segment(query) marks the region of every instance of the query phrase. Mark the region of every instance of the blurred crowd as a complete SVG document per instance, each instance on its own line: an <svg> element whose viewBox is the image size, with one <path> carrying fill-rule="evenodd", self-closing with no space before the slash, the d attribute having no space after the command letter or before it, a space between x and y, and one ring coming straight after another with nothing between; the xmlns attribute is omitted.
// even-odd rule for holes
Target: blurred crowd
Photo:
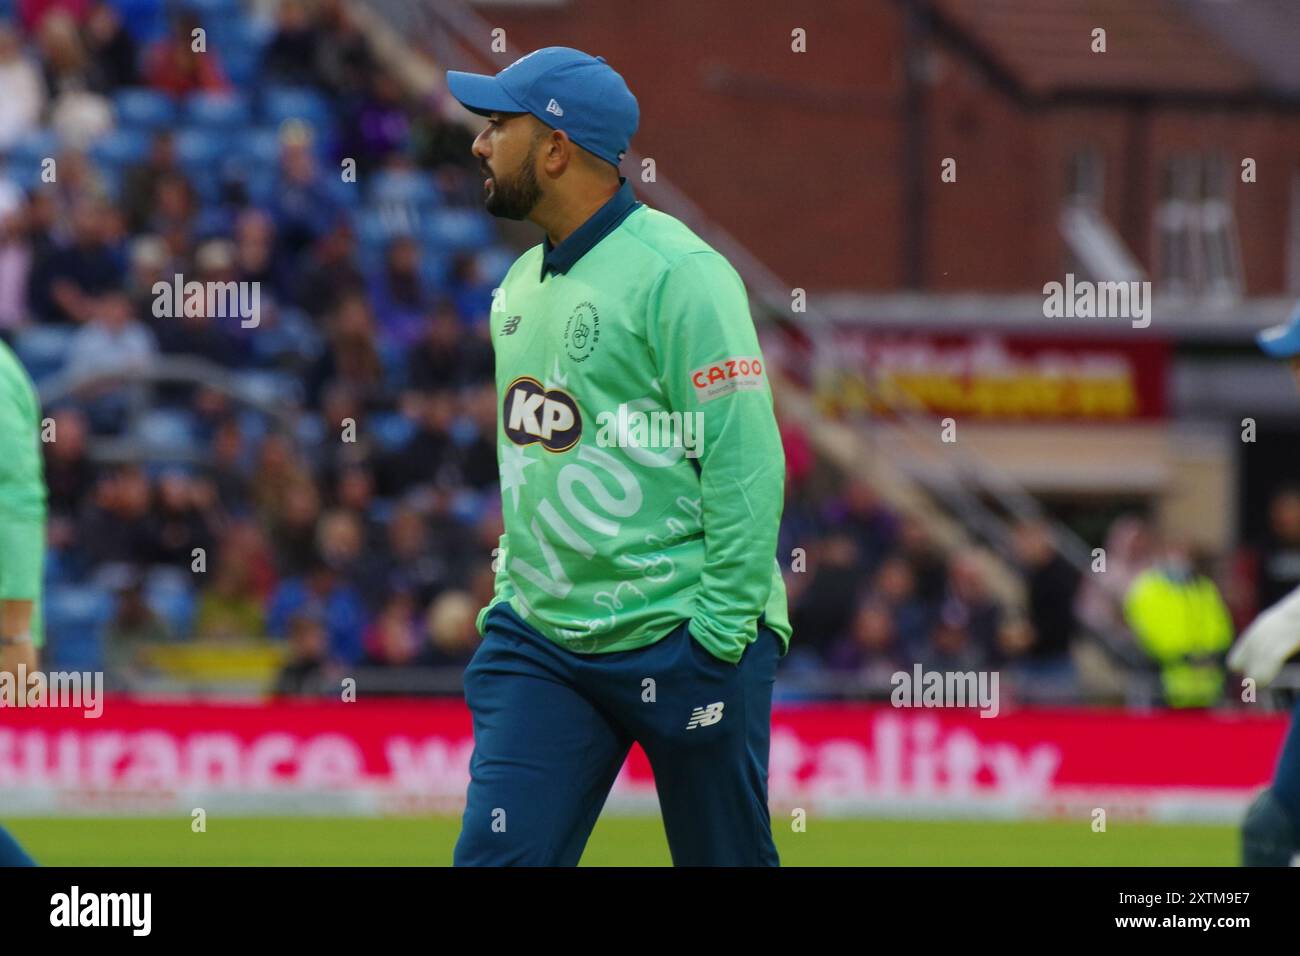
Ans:
<svg viewBox="0 0 1300 956"><path fill-rule="evenodd" d="M1081 590L1081 574L1054 550L1049 528L1040 522L1023 522L1014 533L1016 568L1025 586L1025 608L997 595L990 582L994 557L978 547L941 548L917 519L891 509L868 483L850 478L828 494L806 490L797 472L792 472L782 535L781 555L797 553L806 558L806 571L787 575L796 645L791 645L790 669L826 668L858 676L876 689L889 689L892 674L920 665L927 671L965 671L996 668L1019 681L1042 688L1044 695L1067 699L1078 692L1079 683L1070 647L1082 628L1074 606ZM787 448L799 440L787 434Z"/></svg>
<svg viewBox="0 0 1300 956"><path fill-rule="evenodd" d="M378 60L342 2L285 0L261 10L228 3L35 1L0 5L0 177L0 331L43 385L64 376L127 373L57 397L47 410L54 424L45 447L50 504L49 628L53 650L68 663L104 663L127 685L144 658L139 649L174 641L273 641L288 649L281 689L311 689L334 667L462 664L474 650L473 614L491 594L490 554L498 539L492 362L485 321L501 257L471 185L470 132L441 120L431 104L411 98ZM154 286L178 275L187 281L259 283L257 325L208 314L158 316ZM255 376L266 399L260 411L221 387L143 378L159 358L199 358L234 376ZM188 453L163 464L128 452L151 433ZM122 461L89 454L91 442L119 441Z"/></svg>
<svg viewBox="0 0 1300 956"><path fill-rule="evenodd" d="M341 672L463 666L476 647L475 613L492 595L491 554L500 533L492 356L485 325L493 286L511 257L480 208L469 132L402 88L340 0L240 3L236 0L0 0L0 332L43 384L106 372L127 375L58 394L47 410L55 426L45 447L50 513L47 626L58 662L107 667L120 687L147 673L150 649L186 642L277 647L276 690L288 694L336 693ZM1141 517L1117 520L1105 545L1106 569L1084 575L1055 551L1048 527L1030 520L1015 527L1012 562L1025 590L1022 610L994 596L987 553L939 548L919 521L890 509L868 484L851 476L823 481L806 437L783 422L790 480L780 548L796 635L785 673L843 674L880 689L896 671L998 669L1052 700L1071 700L1096 679L1075 653L1086 636L1111 648L1119 667L1148 666L1170 704L1211 704L1222 695L1222 654L1236 627L1300 580L1300 492L1284 491L1274 505L1270 539L1235 563L1222 591L1188 548L1162 541ZM157 316L154 284L174 278L260 284L258 324L207 315ZM159 358L201 358L248 387L260 402L211 384L147 378ZM1170 601L1188 609L1173 637L1162 625ZM135 455L151 442L183 455ZM90 456L91 441L121 453Z"/></svg>
<svg viewBox="0 0 1300 956"><path fill-rule="evenodd" d="M999 670L1020 698L1040 702L1113 699L1200 708L1234 702L1223 660L1235 637L1262 611L1300 586L1300 487L1280 487L1269 500L1266 528L1229 555L1209 555L1188 542L1162 535L1158 522L1137 513L1115 518L1084 570L1066 560L1054 547L1051 528L1040 520L1024 520L1013 525L1008 562L1023 589L1023 603L998 596L992 584L993 556L979 547L940 548L921 523L890 508L867 483L851 480L829 494L808 491L794 470L782 533L781 554L805 556L807 573L787 575L796 641L790 656L790 669L828 669L852 674L879 692L889 689L891 676L919 665L933 671ZM1130 682L1135 676L1151 688L1149 696L1134 696ZM798 437L787 435L787 448L798 448Z"/></svg>

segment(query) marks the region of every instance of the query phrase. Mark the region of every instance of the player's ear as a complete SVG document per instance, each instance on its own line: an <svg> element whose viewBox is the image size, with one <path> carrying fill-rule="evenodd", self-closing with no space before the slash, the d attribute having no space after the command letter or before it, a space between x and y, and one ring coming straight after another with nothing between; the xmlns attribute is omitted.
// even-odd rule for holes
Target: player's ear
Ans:
<svg viewBox="0 0 1300 956"><path fill-rule="evenodd" d="M562 174L574 160L574 154L576 147L564 131L547 129L547 140L543 147L543 153L546 173L551 176L557 176Z"/></svg>

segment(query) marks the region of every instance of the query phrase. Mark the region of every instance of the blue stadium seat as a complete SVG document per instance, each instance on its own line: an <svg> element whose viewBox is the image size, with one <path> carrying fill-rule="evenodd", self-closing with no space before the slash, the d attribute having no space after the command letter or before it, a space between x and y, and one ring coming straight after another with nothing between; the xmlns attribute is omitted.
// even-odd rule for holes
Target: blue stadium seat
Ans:
<svg viewBox="0 0 1300 956"><path fill-rule="evenodd" d="M447 284L451 263L451 255L440 249L426 246L422 249L420 261L420 273L422 281L428 286L435 288L441 288Z"/></svg>
<svg viewBox="0 0 1300 956"><path fill-rule="evenodd" d="M406 387L407 360L407 347L401 343L382 336L377 340L377 347L386 383L397 391Z"/></svg>
<svg viewBox="0 0 1300 956"><path fill-rule="evenodd" d="M244 184L251 202L256 205L262 207L270 206L274 199L278 182L278 178L274 171L255 170L244 177Z"/></svg>
<svg viewBox="0 0 1300 956"><path fill-rule="evenodd" d="M88 152L91 159L98 165L119 168L142 162L148 154L152 138L149 133L138 128L126 127L113 130L97 139L91 146Z"/></svg>
<svg viewBox="0 0 1300 956"><path fill-rule="evenodd" d="M393 514L396 509L396 505L390 498L376 497L371 500L370 507L368 511L368 518L380 525L387 525L391 520Z"/></svg>
<svg viewBox="0 0 1300 956"><path fill-rule="evenodd" d="M7 159L6 170L14 180L24 184L33 183L38 180L43 160L52 157L57 157L61 147L56 136L47 129L39 129L24 136L5 153Z"/></svg>
<svg viewBox="0 0 1300 956"><path fill-rule="evenodd" d="M153 448L181 454L199 451L197 426L193 413L183 409L154 408L143 412L136 421L133 437Z"/></svg>
<svg viewBox="0 0 1300 956"><path fill-rule="evenodd" d="M22 190L30 192L40 188L40 166L27 162L15 164L0 160L0 175Z"/></svg>
<svg viewBox="0 0 1300 956"><path fill-rule="evenodd" d="M301 382L293 376L286 373L266 370L246 370L234 374L241 392L248 399L284 406L293 407L300 405L303 399Z"/></svg>
<svg viewBox="0 0 1300 956"><path fill-rule="evenodd" d="M185 590L162 590L146 594L146 603L166 624L174 637L185 639L192 635L197 608L197 596L192 589Z"/></svg>
<svg viewBox="0 0 1300 956"><path fill-rule="evenodd" d="M389 210L369 208L362 208L354 215L354 227L359 245L382 249L394 236L415 234L410 224L397 217L392 216Z"/></svg>
<svg viewBox="0 0 1300 956"><path fill-rule="evenodd" d="M488 506L491 495L481 495L467 488L459 490L453 494L450 505L451 516L458 522L467 527L472 527L480 521Z"/></svg>
<svg viewBox="0 0 1300 956"><path fill-rule="evenodd" d="M459 416L453 422L449 432L449 436L455 446L463 448L472 445L480 436L479 426L470 418L466 416Z"/></svg>
<svg viewBox="0 0 1300 956"><path fill-rule="evenodd" d="M404 205L425 208L441 205L441 195L428 174L408 170L380 171L370 179L368 193L369 204L375 207L383 205Z"/></svg>
<svg viewBox="0 0 1300 956"><path fill-rule="evenodd" d="M112 595L106 590L88 586L64 585L52 589L47 594L44 608L45 622L50 644L53 669L78 671L103 669L103 639L105 628L112 616L114 603Z"/></svg>
<svg viewBox="0 0 1300 956"><path fill-rule="evenodd" d="M310 319L303 311L292 307L284 307L278 312L275 322L263 324L252 338L253 353L258 363L264 366L276 365L286 358L310 361L319 355L323 347L321 339Z"/></svg>
<svg viewBox="0 0 1300 956"><path fill-rule="evenodd" d="M209 49L216 48L222 52L223 57L231 51L239 49L253 51L260 62L261 51L273 36L276 28L273 22L253 16L228 16L204 19L204 25L209 34Z"/></svg>
<svg viewBox="0 0 1300 956"><path fill-rule="evenodd" d="M186 572L173 568L153 568L145 580L144 595L146 604L165 621L175 637L189 637L192 632L197 605L196 589Z"/></svg>
<svg viewBox="0 0 1300 956"><path fill-rule="evenodd" d="M43 578L44 586L46 593L52 588L66 583L70 583L73 577L73 568L64 549L53 547L47 548Z"/></svg>
<svg viewBox="0 0 1300 956"><path fill-rule="evenodd" d="M247 90L252 86L258 74L261 58L260 48L234 43L236 44L222 46L222 65L231 83L241 90Z"/></svg>
<svg viewBox="0 0 1300 956"><path fill-rule="evenodd" d="M200 165L194 165L187 169L187 178L197 194L203 207L207 207L200 215L200 221L195 226L200 235L212 235L204 230L211 228L210 221L204 214L212 208L220 199L221 189L219 175L210 167L204 167Z"/></svg>
<svg viewBox="0 0 1300 956"><path fill-rule="evenodd" d="M254 408L244 408L238 415L239 428L245 447L255 447L265 438L269 430L269 425L266 415Z"/></svg>
<svg viewBox="0 0 1300 956"><path fill-rule="evenodd" d="M191 588L194 583L191 572L187 569L164 565L156 565L149 568L145 575L144 588L146 595L154 591L163 590L186 590ZM174 473L176 468L169 469Z"/></svg>
<svg viewBox="0 0 1300 956"><path fill-rule="evenodd" d="M185 121L194 126L223 131L240 132L251 123L251 110L246 97L238 93L196 93L187 98L185 105Z"/></svg>
<svg viewBox="0 0 1300 956"><path fill-rule="evenodd" d="M112 6L118 11L127 30L138 44L147 44L162 37L166 31L166 13L163 0L113 0Z"/></svg>
<svg viewBox="0 0 1300 956"><path fill-rule="evenodd" d="M120 201L124 176L122 166L100 165L97 170L102 184L108 198L115 203Z"/></svg>
<svg viewBox="0 0 1300 956"><path fill-rule="evenodd" d="M450 251L476 250L489 246L495 238L495 229L487 215L477 210L461 209L449 209L436 212L424 220L421 226L421 238L435 247Z"/></svg>
<svg viewBox="0 0 1300 956"><path fill-rule="evenodd" d="M272 86L265 89L262 95L262 116L264 121L278 127L287 120L300 120L311 125L320 137L327 136L333 129L333 110L327 98L312 88L298 87Z"/></svg>
<svg viewBox="0 0 1300 956"><path fill-rule="evenodd" d="M331 193L345 209L354 211L360 208L362 200L362 190L358 183L350 183L346 182L332 176L327 181Z"/></svg>
<svg viewBox="0 0 1300 956"><path fill-rule="evenodd" d="M311 448L320 446L325 439L325 427L322 419L315 415L303 414L298 420L296 430L296 438L304 446Z"/></svg>
<svg viewBox="0 0 1300 956"><path fill-rule="evenodd" d="M314 359L324 352L325 344L324 338L317 325L306 311L292 307L286 307L281 310L279 318L280 324L293 338L297 352L303 359Z"/></svg>
<svg viewBox="0 0 1300 956"><path fill-rule="evenodd" d="M176 107L170 96L148 88L126 88L116 92L113 98L119 126L132 126L153 129L173 126L176 122Z"/></svg>
<svg viewBox="0 0 1300 956"><path fill-rule="evenodd" d="M372 415L369 421L369 429L376 437L382 448L387 451L399 451L407 445L416 432L416 425L411 419L399 413L389 412Z"/></svg>
<svg viewBox="0 0 1300 956"><path fill-rule="evenodd" d="M268 170L278 170L281 147L279 134L276 128L268 126L262 126L245 131L241 134L235 147L241 155L258 167Z"/></svg>
<svg viewBox="0 0 1300 956"><path fill-rule="evenodd" d="M38 382L60 371L64 364L69 346L75 330L71 328L56 326L31 326L19 332L14 345L14 350L33 379Z"/></svg>
<svg viewBox="0 0 1300 956"><path fill-rule="evenodd" d="M485 282L495 285L500 283L517 257L516 253L506 247L498 246L493 246L480 252L477 257L478 266Z"/></svg>
<svg viewBox="0 0 1300 956"><path fill-rule="evenodd" d="M190 12L197 14L203 23L208 23L210 17L214 20L219 17L234 20L242 17L239 0L181 0L178 6Z"/></svg>
<svg viewBox="0 0 1300 956"><path fill-rule="evenodd" d="M177 133L175 141L176 155L181 164L190 169L211 170L215 173L219 158L227 151L229 138L226 134L202 127L191 127L183 129Z"/></svg>

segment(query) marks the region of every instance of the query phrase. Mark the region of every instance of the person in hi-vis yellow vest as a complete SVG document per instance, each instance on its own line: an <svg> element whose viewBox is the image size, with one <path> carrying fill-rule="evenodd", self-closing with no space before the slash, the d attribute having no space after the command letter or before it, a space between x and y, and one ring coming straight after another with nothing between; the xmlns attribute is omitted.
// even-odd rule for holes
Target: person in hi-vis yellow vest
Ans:
<svg viewBox="0 0 1300 956"><path fill-rule="evenodd" d="M1223 694L1224 676L1223 658L1234 636L1229 612L1214 582L1208 577L1193 570L1189 562L1180 556L1173 557L1148 569L1136 578L1125 597L1123 614L1139 645L1160 667L1162 688L1166 702L1172 707L1206 707L1217 703Z"/></svg>

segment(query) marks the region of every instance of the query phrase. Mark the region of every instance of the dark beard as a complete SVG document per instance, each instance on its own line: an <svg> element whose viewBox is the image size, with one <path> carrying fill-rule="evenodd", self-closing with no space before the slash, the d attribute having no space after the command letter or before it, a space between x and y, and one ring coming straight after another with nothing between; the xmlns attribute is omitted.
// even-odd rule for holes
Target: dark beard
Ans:
<svg viewBox="0 0 1300 956"><path fill-rule="evenodd" d="M496 217L519 221L526 219L541 198L541 190L535 169L536 144L515 176L506 182L493 173L493 186L485 201L486 211Z"/></svg>

